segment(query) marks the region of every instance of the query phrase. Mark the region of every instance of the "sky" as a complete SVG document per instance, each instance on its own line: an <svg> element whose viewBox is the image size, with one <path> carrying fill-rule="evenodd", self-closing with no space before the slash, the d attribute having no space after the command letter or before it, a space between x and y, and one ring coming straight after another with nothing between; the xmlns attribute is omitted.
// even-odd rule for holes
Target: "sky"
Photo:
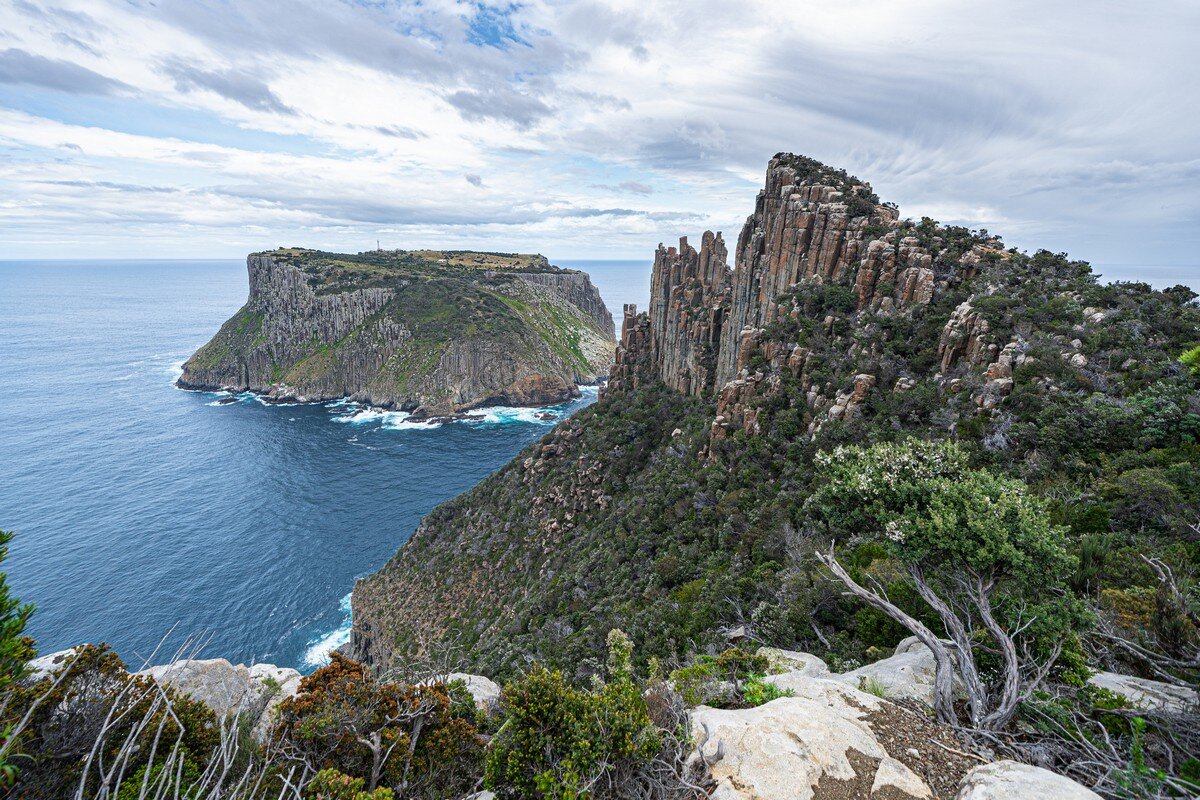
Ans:
<svg viewBox="0 0 1200 800"><path fill-rule="evenodd" d="M997 0L594 1L509 3L367 0L0 0L0 258L235 257L280 245L352 251L374 248L467 248L544 253L557 258L650 258L655 245L713 228L732 241L751 210L769 158L781 150L810 155L867 180L904 215L987 229L1023 250L1042 247L1092 261L1108 277L1200 284L1200 4L1193 0L1154 3Z"/></svg>

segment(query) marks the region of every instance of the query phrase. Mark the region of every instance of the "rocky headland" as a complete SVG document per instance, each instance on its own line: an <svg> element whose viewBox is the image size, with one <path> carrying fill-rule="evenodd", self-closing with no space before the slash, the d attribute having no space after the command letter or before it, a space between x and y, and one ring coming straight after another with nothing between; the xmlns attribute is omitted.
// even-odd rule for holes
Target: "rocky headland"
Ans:
<svg viewBox="0 0 1200 800"><path fill-rule="evenodd" d="M379 671L452 642L463 650L470 669L504 679L540 662L586 682L610 630L625 630L648 660L671 664L723 652L733 633L788 650L819 653L844 677L888 681L856 671L890 653L897 663L916 657L891 619L849 597L818 556L836 551L852 563L855 578L895 593L915 613L924 613L889 544L851 533L837 540L814 522L808 502L823 479L819 460L845 447L918 440L950 440L976 467L1016 479L1046 509L1076 572L1045 579L1041 586L1087 606L1104 627L1102 645L1067 637L1079 670L1068 682L1052 673L1052 695L1099 727L1112 706L1127 719L1143 712L1139 681L1169 674L1110 643L1156 636L1156 597L1184 598L1170 576L1192 570L1186 551L1194 537L1195 427L1200 425L1200 390L1180 355L1200 342L1200 311L1189 288L1100 283L1087 263L1046 251L1020 252L987 231L905 219L864 181L800 155L778 154L768 165L765 181L731 255L720 232L657 249L647 311L627 305L614 366L600 402L566 421L471 491L433 510L389 563L354 587L350 655ZM1090 782L1115 781L1113 767L1090 766L1060 739L1048 743L1027 721L1013 736L1025 740L1021 757ZM756 712L774 732L757 737L753 752L778 752L799 735L775 714L778 700L754 710L714 711L711 721L736 737ZM811 797L744 789L755 782L733 773L721 797ZM839 796L923 796L918 788L845 786ZM983 766L961 791L984 780L1008 781L1029 767ZM1187 600L1175 599L1170 623L1196 636ZM1158 744L1161 769L1173 769L1168 745ZM1173 690L1158 685L1149 694L1168 704ZM1171 724L1196 729L1175 705ZM1072 796L1062 788L1038 790L1046 796Z"/></svg>
<svg viewBox="0 0 1200 800"><path fill-rule="evenodd" d="M459 251L378 251L352 255L288 248L248 256L249 296L245 305L185 364L178 383L181 388L256 392L270 399L312 401L344 398L424 416L453 414L493 404L534 406L559 403L578 395L578 386L606 377L614 347L614 325L602 299L586 273L554 267L543 256Z"/></svg>

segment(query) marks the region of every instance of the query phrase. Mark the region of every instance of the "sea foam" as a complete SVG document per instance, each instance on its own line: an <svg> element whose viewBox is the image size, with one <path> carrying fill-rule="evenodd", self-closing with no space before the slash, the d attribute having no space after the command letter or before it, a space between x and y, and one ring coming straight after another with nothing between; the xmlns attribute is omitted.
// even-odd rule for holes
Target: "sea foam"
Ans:
<svg viewBox="0 0 1200 800"><path fill-rule="evenodd" d="M319 668L330 663L332 652L349 642L352 628L351 600L352 594L348 593L339 601L339 609L343 615L343 619L341 623L336 629L320 635L309 642L302 659L301 668Z"/></svg>

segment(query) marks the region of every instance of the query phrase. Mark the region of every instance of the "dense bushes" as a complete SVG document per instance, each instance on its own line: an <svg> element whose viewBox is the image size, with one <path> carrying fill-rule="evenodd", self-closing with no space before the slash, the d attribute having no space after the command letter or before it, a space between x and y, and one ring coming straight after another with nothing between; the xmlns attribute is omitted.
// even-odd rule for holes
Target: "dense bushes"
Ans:
<svg viewBox="0 0 1200 800"><path fill-rule="evenodd" d="M229 719L217 719L205 705L126 671L123 662L106 647L81 646L49 673L8 687L0 698L0 718L9 725L4 745L16 764L14 797L52 800L68 797L126 800L173 797L219 800L436 800L466 797L486 785L499 796L519 800L554 800L641 797L651 800L694 800L704 795L698 775L689 777L684 758L692 746L682 699L660 680L640 680L634 669L631 640L618 630L608 636L609 660L602 679L598 675L586 689L570 683L559 673L536 665L505 687L497 718L485 718L463 683L380 681L360 664L335 654L332 663L302 680L298 693L277 706L274 727L262 743L249 736L249 718L234 710ZM495 731L489 745L480 728Z"/></svg>
<svg viewBox="0 0 1200 800"><path fill-rule="evenodd" d="M335 652L331 663L303 680L299 694L284 701L279 708L280 721L276 736L285 758L310 771L333 769L363 780L368 794L382 785L402 798L438 798L464 794L474 785L482 758L483 743L474 725L476 711L471 697L461 687L380 682L362 666Z"/></svg>
<svg viewBox="0 0 1200 800"><path fill-rule="evenodd" d="M674 796L675 792L643 795L635 790L652 784L651 765L661 757L668 773L680 767L664 758L664 736L676 736L678 731L661 729L653 723L641 688L634 679L630 641L617 629L609 634L610 663L607 678L588 691L570 686L561 673L538 666L503 689L502 704L508 715L488 750L486 785L502 797L568 800L578 797L615 798L638 796Z"/></svg>

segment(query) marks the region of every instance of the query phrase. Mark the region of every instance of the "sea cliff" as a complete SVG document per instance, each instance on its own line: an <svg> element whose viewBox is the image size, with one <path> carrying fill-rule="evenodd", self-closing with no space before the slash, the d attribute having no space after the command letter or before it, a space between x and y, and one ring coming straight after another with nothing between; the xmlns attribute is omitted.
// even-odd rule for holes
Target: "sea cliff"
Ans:
<svg viewBox="0 0 1200 800"><path fill-rule="evenodd" d="M780 154L768 166L764 185L737 241L732 269L721 234L704 233L699 246L658 247L649 310L625 309L622 339L603 399L560 426L470 492L433 510L389 564L354 587L351 655L379 668L448 636L466 646L471 667L501 676L533 660L570 667L602 648L605 633L620 626L649 654L663 659L720 646L725 631L745 625L763 639L861 659L869 647L894 645L832 589L811 554L820 545L804 506L818 478L814 457L841 446L912 437L955 440L980 463L1040 487L1067 487L1081 498L1059 512L1080 538L1094 531L1152 549L1133 487L1152 473L1173 498L1191 490L1191 449L1200 393L1178 356L1200 339L1200 313L1187 287L1156 290L1143 284L1101 284L1086 263L1044 251L1021 253L986 231L904 219L863 181L804 157ZM1189 519L1175 511L1155 524L1156 536L1187 536Z"/></svg>
<svg viewBox="0 0 1200 800"><path fill-rule="evenodd" d="M597 290L585 273L555 268L542 256L465 252L393 251L347 255L291 248L248 256L249 296L245 305L185 365L178 385L192 389L252 391L277 399L321 400L348 397L364 403L427 415L456 413L487 404L534 405L557 403L578 395L578 386L606 376L613 349L613 322Z"/></svg>

